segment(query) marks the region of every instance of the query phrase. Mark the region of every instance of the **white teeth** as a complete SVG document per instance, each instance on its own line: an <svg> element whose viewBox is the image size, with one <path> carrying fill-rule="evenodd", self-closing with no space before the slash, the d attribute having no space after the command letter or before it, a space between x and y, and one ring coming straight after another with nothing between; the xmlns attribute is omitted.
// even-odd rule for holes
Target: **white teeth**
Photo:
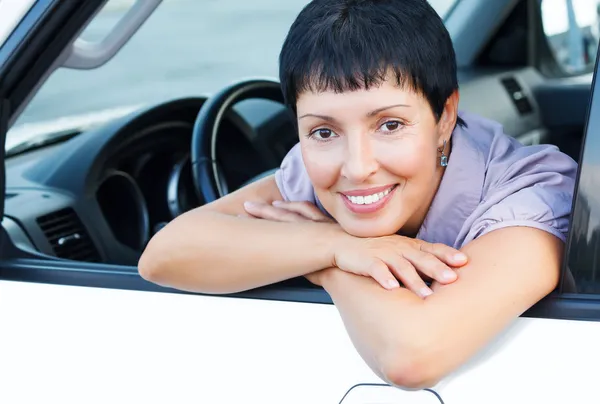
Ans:
<svg viewBox="0 0 600 404"><path fill-rule="evenodd" d="M366 205L378 202L380 200L391 192L392 188L385 191L370 195L364 196L345 196L351 203L361 205L366 204Z"/></svg>

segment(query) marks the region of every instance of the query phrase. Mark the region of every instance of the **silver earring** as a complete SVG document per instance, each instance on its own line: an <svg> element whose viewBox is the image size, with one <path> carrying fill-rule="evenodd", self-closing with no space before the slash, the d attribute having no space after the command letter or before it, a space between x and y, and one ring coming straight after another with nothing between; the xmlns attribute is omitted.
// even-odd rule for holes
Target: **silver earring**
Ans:
<svg viewBox="0 0 600 404"><path fill-rule="evenodd" d="M437 150L441 153L440 162L440 166L442 167L446 167L448 164L448 158L445 154L446 140L444 140L443 146Z"/></svg>

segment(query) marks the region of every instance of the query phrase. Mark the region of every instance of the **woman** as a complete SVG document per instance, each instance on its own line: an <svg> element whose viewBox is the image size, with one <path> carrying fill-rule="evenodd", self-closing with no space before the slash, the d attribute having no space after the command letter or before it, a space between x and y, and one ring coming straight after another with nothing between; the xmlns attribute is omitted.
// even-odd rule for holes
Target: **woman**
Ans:
<svg viewBox="0 0 600 404"><path fill-rule="evenodd" d="M329 292L359 353L381 378L401 387L430 387L473 355L510 322L556 287L568 225L576 168L575 162L552 146L524 147L503 133L498 124L470 114L457 112L459 100L455 57L450 37L439 17L425 0L316 0L308 4L293 23L280 54L280 79L286 102L296 115L300 142L288 153L277 174L249 185L217 201L180 216L154 236L140 260L139 270L144 279L178 289L215 294L241 291L303 275Z"/></svg>

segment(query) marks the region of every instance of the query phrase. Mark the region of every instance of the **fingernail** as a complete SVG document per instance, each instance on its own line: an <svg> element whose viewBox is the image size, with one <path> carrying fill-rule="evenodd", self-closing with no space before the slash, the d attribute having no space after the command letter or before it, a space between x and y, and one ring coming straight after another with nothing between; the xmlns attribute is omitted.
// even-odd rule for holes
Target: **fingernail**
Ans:
<svg viewBox="0 0 600 404"><path fill-rule="evenodd" d="M467 256L466 255L462 253L457 253L459 254L454 255L454 260L457 261L462 262L467 260Z"/></svg>
<svg viewBox="0 0 600 404"><path fill-rule="evenodd" d="M394 279L390 279L387 283L388 283L388 287L391 289L398 288L400 287L400 285L398 281Z"/></svg>
<svg viewBox="0 0 600 404"><path fill-rule="evenodd" d="M448 270L444 270L442 274L442 277L446 280L452 280L456 278L456 274L454 271Z"/></svg>
<svg viewBox="0 0 600 404"><path fill-rule="evenodd" d="M272 205L276 206L284 204L283 203L283 201L276 200L272 202Z"/></svg>
<svg viewBox="0 0 600 404"><path fill-rule="evenodd" d="M247 209L251 209L257 207L257 204L255 202L247 201L245 202L244 203L244 208Z"/></svg>
<svg viewBox="0 0 600 404"><path fill-rule="evenodd" d="M423 297L427 297L434 293L433 292L430 288L426 287L424 287L419 290L419 294Z"/></svg>

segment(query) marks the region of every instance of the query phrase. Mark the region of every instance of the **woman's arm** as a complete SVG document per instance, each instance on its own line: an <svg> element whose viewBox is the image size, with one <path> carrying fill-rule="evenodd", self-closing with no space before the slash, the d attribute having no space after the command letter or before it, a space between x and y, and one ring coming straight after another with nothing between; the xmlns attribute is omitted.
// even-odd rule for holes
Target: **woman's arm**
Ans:
<svg viewBox="0 0 600 404"><path fill-rule="evenodd" d="M454 282L456 275L448 265L459 267L466 263L466 257L457 257L458 251L450 247L394 236L367 239L352 237L337 224L328 221L316 222L301 217L307 212L302 209L297 212L275 208L271 202L283 199L272 175L211 203L181 215L158 232L148 244L138 264L138 269L142 277L154 283L188 291L217 294L238 292L309 274L333 266L349 272L374 278L385 288L398 288L399 284L395 277L403 281L413 292L425 295L430 292L418 272L444 283ZM244 208L246 201L253 201L258 207L250 211L265 217L273 209L284 221L265 220L248 217ZM303 207L302 203L287 203L293 206Z"/></svg>
<svg viewBox="0 0 600 404"><path fill-rule="evenodd" d="M244 201L261 201L267 203L283 199L272 175L209 204L185 213L172 221L155 235L148 244L138 264L138 269L142 277L154 283L189 291L208 293L230 293L246 290L303 275L333 265L332 241L342 232L335 224L310 222L287 223L237 217L244 214Z"/></svg>
<svg viewBox="0 0 600 404"><path fill-rule="evenodd" d="M558 282L564 244L554 236L537 229L521 227L509 227L488 233L465 246L463 250L471 259L460 271L459 279L451 285L434 285L434 294L423 301L405 289L386 291L370 279L356 276L333 269L322 271L316 279L331 296L359 353L378 375L392 384L410 388L420 388L433 385L470 358L513 320L553 290Z"/></svg>

